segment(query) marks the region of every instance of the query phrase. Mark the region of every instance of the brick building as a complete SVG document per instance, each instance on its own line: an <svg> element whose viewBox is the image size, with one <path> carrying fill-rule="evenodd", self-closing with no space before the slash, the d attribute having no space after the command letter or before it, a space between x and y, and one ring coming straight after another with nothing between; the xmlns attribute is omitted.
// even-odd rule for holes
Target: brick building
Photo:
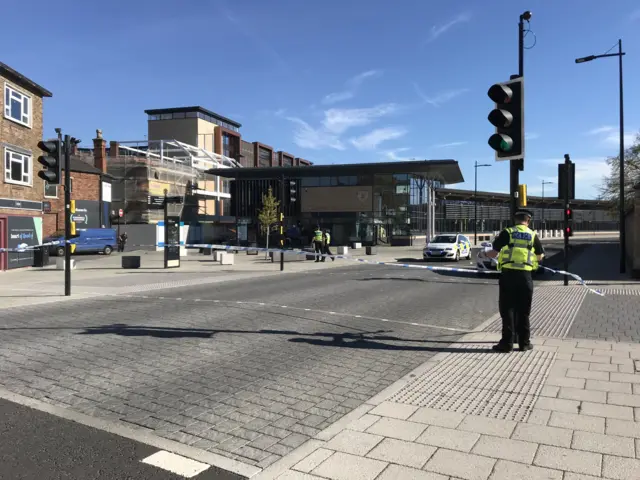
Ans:
<svg viewBox="0 0 640 480"><path fill-rule="evenodd" d="M38 245L42 237L42 212L45 183L38 177L38 173L42 168L36 159L39 154L38 142L42 140L43 128L43 97L52 97L52 93L7 65L0 63L0 83L3 93L0 99L0 150L2 154L2 177L0 181L0 248L15 248L19 245ZM32 252L0 253L0 270L32 265Z"/></svg>
<svg viewBox="0 0 640 480"><path fill-rule="evenodd" d="M106 173L107 166L106 159L106 142L102 137L101 131L97 130L97 138L93 139L94 145L94 150L75 150L70 159L71 167L72 191L72 197L76 202L76 212L74 219L77 229L110 227L111 176ZM45 237L64 230L64 191L62 187L47 184L45 191L43 232Z"/></svg>

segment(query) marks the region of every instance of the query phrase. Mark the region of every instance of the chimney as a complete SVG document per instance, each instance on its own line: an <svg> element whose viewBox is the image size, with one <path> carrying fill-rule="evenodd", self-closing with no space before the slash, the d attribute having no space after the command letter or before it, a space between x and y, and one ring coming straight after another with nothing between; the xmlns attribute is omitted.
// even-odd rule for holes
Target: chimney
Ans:
<svg viewBox="0 0 640 480"><path fill-rule="evenodd" d="M114 141L110 141L110 144L109 157L117 157L119 153L119 146L118 142Z"/></svg>
<svg viewBox="0 0 640 480"><path fill-rule="evenodd" d="M96 138L93 139L94 147L94 164L96 168L100 169L102 173L107 173L106 146L106 142L103 138L101 129L96 129Z"/></svg>

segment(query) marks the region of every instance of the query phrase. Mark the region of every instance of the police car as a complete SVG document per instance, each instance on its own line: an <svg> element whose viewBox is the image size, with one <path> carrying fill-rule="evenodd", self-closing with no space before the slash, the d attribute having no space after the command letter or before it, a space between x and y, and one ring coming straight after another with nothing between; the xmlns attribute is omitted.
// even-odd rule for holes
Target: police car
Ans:
<svg viewBox="0 0 640 480"><path fill-rule="evenodd" d="M465 236L461 234L441 234L432 239L423 250L423 256L424 260L435 259L453 260L457 261L462 258L467 259L471 259L472 252L470 240Z"/></svg>

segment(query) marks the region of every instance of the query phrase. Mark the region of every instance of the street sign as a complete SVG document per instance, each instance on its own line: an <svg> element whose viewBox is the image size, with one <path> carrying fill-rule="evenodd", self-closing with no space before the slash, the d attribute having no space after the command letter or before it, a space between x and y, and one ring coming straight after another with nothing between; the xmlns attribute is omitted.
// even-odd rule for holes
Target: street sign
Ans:
<svg viewBox="0 0 640 480"><path fill-rule="evenodd" d="M124 213L123 210L124 209L119 209L118 214L120 218L122 218Z"/></svg>

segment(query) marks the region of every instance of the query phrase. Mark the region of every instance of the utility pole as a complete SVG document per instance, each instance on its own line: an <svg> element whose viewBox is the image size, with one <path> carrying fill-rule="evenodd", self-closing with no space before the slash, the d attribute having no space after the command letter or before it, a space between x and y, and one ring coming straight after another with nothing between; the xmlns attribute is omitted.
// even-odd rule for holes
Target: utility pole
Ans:
<svg viewBox="0 0 640 480"><path fill-rule="evenodd" d="M281 212L280 215L280 229L279 227L280 235L280 271L284 271L284 210L285 188L285 178L282 174L280 185L280 208Z"/></svg>

